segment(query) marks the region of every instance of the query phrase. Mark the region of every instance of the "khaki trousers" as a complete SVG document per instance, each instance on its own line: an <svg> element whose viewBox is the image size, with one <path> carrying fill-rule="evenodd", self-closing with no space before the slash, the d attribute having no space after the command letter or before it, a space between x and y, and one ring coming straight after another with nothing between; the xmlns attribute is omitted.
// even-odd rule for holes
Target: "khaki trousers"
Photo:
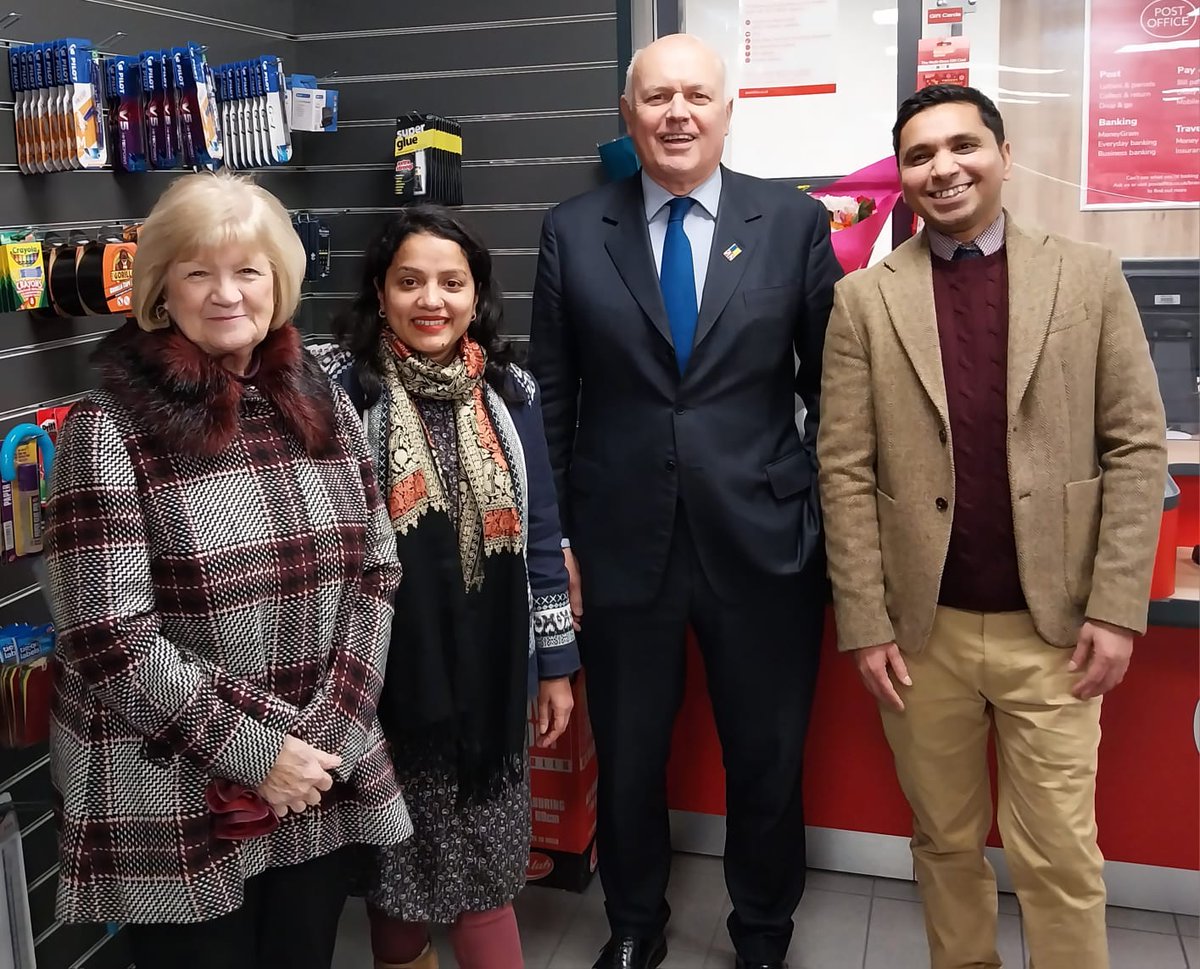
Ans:
<svg viewBox="0 0 1200 969"><path fill-rule="evenodd" d="M1080 702L1069 693L1080 674L1068 672L1070 651L1053 647L1038 636L1028 613L979 614L939 608L929 643L920 655L904 657L914 685L900 688L906 711L882 710L883 726L894 755L899 781L915 816L912 848L916 878L923 903L932 969L995 969L1001 965L996 946L998 900L994 873L983 852L993 812L986 753L989 731L994 725L998 767L998 824L1022 913L1031 969L1108 969L1102 856L1097 844L1094 804L1101 699Z"/></svg>

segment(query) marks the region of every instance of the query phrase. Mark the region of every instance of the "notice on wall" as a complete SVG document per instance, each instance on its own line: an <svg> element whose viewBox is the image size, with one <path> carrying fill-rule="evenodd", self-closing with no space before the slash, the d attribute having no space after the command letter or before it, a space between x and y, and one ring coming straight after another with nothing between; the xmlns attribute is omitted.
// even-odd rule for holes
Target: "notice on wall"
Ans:
<svg viewBox="0 0 1200 969"><path fill-rule="evenodd" d="M1081 188L1081 209L1146 208L1180 208L1200 205L1200 0L1089 0L1087 14Z"/></svg>
<svg viewBox="0 0 1200 969"><path fill-rule="evenodd" d="M835 39L837 20L837 0L739 0L740 39L737 60L738 94L739 98L752 98L828 94L836 93L838 49Z"/></svg>

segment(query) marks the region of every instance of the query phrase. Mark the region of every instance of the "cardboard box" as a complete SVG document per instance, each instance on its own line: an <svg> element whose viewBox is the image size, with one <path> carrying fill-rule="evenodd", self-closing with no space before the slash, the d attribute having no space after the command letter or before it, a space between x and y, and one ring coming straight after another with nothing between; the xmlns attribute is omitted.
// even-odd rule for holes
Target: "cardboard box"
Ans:
<svg viewBox="0 0 1200 969"><path fill-rule="evenodd" d="M549 888L556 888L576 893L583 892L589 885L596 869L597 861L594 837L588 849L579 854L548 850L542 851L535 848L531 850L526 874L528 884Z"/></svg>
<svg viewBox="0 0 1200 969"><path fill-rule="evenodd" d="M536 708L531 706L530 729L530 765L532 832L530 860L526 875L531 883L581 892L590 881L596 866L595 850L597 771L594 740L588 718L584 680L582 672L573 685L575 705L570 724L565 734L547 749L534 744Z"/></svg>

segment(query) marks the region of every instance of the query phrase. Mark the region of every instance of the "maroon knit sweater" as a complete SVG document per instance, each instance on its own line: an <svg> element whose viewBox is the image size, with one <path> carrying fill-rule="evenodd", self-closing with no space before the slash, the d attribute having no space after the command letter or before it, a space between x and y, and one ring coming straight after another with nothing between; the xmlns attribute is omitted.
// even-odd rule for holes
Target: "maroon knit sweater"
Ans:
<svg viewBox="0 0 1200 969"><path fill-rule="evenodd" d="M938 601L944 606L978 612L1020 611L1026 608L1018 570L1007 462L1007 414L1008 268L1005 248L989 256L953 261L932 257L934 297L948 401L955 470L955 496L951 537Z"/></svg>

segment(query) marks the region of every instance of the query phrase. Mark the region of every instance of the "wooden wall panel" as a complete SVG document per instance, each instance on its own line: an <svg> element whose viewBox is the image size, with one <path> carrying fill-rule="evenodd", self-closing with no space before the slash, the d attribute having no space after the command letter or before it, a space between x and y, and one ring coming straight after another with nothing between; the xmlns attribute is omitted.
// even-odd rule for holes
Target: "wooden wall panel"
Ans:
<svg viewBox="0 0 1200 969"><path fill-rule="evenodd" d="M1039 97L1031 93L1002 94L1001 107L1016 163L1011 181L1005 189L1005 201L1012 214L1023 223L1104 245L1123 258L1200 256L1200 209L1081 212L1079 206L1082 141L1082 99L1084 95L1084 0L1003 0L1001 7L1000 64L1008 66L1060 71L1054 74L1023 74L1001 71L1001 86L1009 92L1046 92L1067 97ZM1013 99L1038 101L1032 104L1014 103Z"/></svg>

